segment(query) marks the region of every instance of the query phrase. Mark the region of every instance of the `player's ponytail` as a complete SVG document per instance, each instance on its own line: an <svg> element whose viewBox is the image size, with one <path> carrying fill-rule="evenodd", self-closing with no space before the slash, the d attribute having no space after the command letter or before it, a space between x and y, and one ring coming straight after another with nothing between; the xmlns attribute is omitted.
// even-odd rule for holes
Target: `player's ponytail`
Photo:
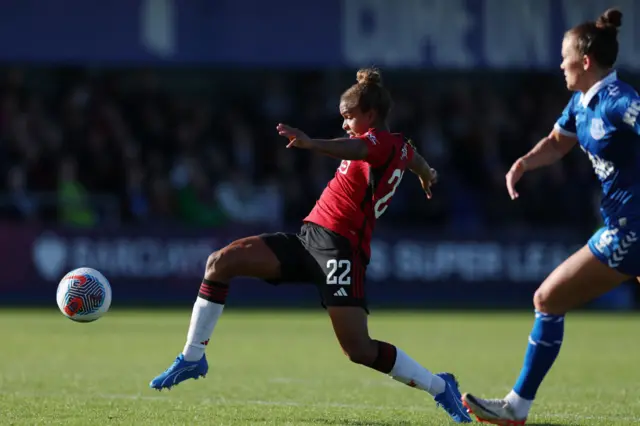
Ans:
<svg viewBox="0 0 640 426"><path fill-rule="evenodd" d="M612 30L617 33L618 29L622 24L622 12L614 8L606 10L595 22L597 28L605 30Z"/></svg>
<svg viewBox="0 0 640 426"><path fill-rule="evenodd" d="M362 112L367 112L371 110L376 110L379 121L386 121L392 106L392 100L390 94L382 83L382 76L380 70L376 68L365 68L358 71L356 77L357 83L345 91L341 97L341 102L345 103L349 108L359 107Z"/></svg>
<svg viewBox="0 0 640 426"><path fill-rule="evenodd" d="M613 8L607 10L595 21L588 21L578 25L567 33L575 36L577 50L582 55L588 55L599 65L604 68L611 68L616 63L619 48L617 39L618 31L622 24L622 19L623 15L621 11Z"/></svg>
<svg viewBox="0 0 640 426"><path fill-rule="evenodd" d="M356 79L358 84L365 85L376 85L382 87L382 78L381 74L379 70L374 68L365 68L367 69L362 69L357 72Z"/></svg>

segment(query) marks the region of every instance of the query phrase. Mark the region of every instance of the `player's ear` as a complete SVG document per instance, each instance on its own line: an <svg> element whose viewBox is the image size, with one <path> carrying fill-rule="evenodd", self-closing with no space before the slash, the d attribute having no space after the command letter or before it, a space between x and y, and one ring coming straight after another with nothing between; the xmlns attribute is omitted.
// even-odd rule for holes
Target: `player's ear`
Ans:
<svg viewBox="0 0 640 426"><path fill-rule="evenodd" d="M372 127L375 122L376 122L377 116L377 112L375 109L371 108L365 115L369 123L369 127Z"/></svg>
<svg viewBox="0 0 640 426"><path fill-rule="evenodd" d="M583 68L585 71L587 70L591 67L592 63L591 58L587 55L583 55Z"/></svg>

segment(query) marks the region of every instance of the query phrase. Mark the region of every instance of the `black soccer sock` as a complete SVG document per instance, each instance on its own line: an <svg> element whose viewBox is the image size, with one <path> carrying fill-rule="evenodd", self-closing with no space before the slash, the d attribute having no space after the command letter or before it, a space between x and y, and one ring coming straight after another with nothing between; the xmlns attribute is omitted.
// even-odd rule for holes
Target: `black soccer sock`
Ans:
<svg viewBox="0 0 640 426"><path fill-rule="evenodd" d="M392 370L394 366L396 361L397 351L395 346L385 342L374 340L377 344L378 348L378 353L376 358L370 367L376 370L385 374L389 374Z"/></svg>

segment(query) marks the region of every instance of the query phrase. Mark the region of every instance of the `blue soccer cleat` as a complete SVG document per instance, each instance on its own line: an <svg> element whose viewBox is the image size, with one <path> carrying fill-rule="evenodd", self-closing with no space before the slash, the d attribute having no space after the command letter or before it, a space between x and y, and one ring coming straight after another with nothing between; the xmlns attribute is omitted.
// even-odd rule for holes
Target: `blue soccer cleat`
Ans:
<svg viewBox="0 0 640 426"><path fill-rule="evenodd" d="M202 376L205 377L208 371L208 363L205 355L198 361L185 361L183 354L180 354L169 368L161 374L156 377L150 382L149 386L154 389L161 390L164 388L169 389L188 379L197 379Z"/></svg>
<svg viewBox="0 0 640 426"><path fill-rule="evenodd" d="M471 423L472 419L468 413L461 400L461 395L458 383L454 375L449 373L439 373L435 375L445 380L446 386L445 390L434 398L438 406L443 408L456 423Z"/></svg>

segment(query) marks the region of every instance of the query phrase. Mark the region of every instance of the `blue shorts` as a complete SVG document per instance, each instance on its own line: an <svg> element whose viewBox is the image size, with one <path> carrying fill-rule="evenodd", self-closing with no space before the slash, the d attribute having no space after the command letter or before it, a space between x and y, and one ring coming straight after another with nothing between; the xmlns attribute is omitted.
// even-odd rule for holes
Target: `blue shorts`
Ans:
<svg viewBox="0 0 640 426"><path fill-rule="evenodd" d="M595 257L605 264L621 273L633 276L640 276L640 244L638 241L640 238L640 226L629 226L621 227L605 226L596 231L592 237L588 240L588 246Z"/></svg>

